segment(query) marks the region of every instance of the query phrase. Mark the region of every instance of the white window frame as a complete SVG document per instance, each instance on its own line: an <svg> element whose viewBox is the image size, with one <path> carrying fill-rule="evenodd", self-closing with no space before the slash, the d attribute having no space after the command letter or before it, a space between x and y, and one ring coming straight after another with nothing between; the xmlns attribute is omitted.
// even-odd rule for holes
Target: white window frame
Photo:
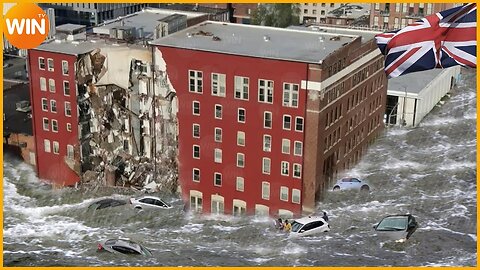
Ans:
<svg viewBox="0 0 480 270"><path fill-rule="evenodd" d="M47 106L49 106L48 101L46 98L41 98L42 107L42 111L44 111L48 112L49 108L48 110L49 107Z"/></svg>
<svg viewBox="0 0 480 270"><path fill-rule="evenodd" d="M235 99L244 100L249 100L249 77L235 76L234 79L234 97Z"/></svg>
<svg viewBox="0 0 480 270"><path fill-rule="evenodd" d="M196 115L199 116L200 114L200 102L198 101L192 101L192 115ZM199 105L197 106L198 110L198 113L195 112L196 105Z"/></svg>
<svg viewBox="0 0 480 270"><path fill-rule="evenodd" d="M56 100L52 100L54 99L50 100L50 109L52 113L57 113L57 107Z"/></svg>
<svg viewBox="0 0 480 270"><path fill-rule="evenodd" d="M292 116L290 115L285 115L287 114L283 115L283 130L291 130L292 120ZM289 120L290 121L286 121L287 117Z"/></svg>
<svg viewBox="0 0 480 270"><path fill-rule="evenodd" d="M245 166L245 154L241 153L237 153L236 162L236 166L240 168L244 168Z"/></svg>
<svg viewBox="0 0 480 270"><path fill-rule="evenodd" d="M200 138L200 125L195 123L193 124L192 125L192 137L195 138Z"/></svg>
<svg viewBox="0 0 480 270"><path fill-rule="evenodd" d="M69 70L68 61L64 60L62 60L62 75L67 76L69 75ZM66 68L66 73L65 70L65 66Z"/></svg>
<svg viewBox="0 0 480 270"><path fill-rule="evenodd" d="M193 145L192 150L192 157L195 159L200 159L200 146L198 145ZM198 156L197 158L195 154L196 150L195 152L196 147L198 150Z"/></svg>
<svg viewBox="0 0 480 270"><path fill-rule="evenodd" d="M214 117L216 119L222 119L223 117L223 106L219 104L215 104Z"/></svg>
<svg viewBox="0 0 480 270"><path fill-rule="evenodd" d="M70 88L70 83L69 81L65 81L64 79L63 84L63 90L64 96L70 96L71 86ZM67 87L65 86L68 85L68 94L66 91Z"/></svg>
<svg viewBox="0 0 480 270"><path fill-rule="evenodd" d="M65 156L69 159L74 159L74 146L69 144L67 144L66 151L67 155Z"/></svg>
<svg viewBox="0 0 480 270"><path fill-rule="evenodd" d="M52 151L54 154L59 155L59 152L60 146L58 141L53 141L52 144L53 148L52 146Z"/></svg>
<svg viewBox="0 0 480 270"><path fill-rule="evenodd" d="M263 151L266 152L271 152L272 144L272 137L270 135L266 134L264 134L263 137Z"/></svg>
<svg viewBox="0 0 480 270"><path fill-rule="evenodd" d="M283 138L282 141L282 153L285 154L290 154L290 146L291 144L289 139L287 139Z"/></svg>
<svg viewBox="0 0 480 270"><path fill-rule="evenodd" d="M265 181L262 181L262 199L267 200L271 199L270 198L270 183Z"/></svg>
<svg viewBox="0 0 480 270"><path fill-rule="evenodd" d="M222 132L222 128L220 128L216 127L214 131L215 132L214 137L215 142L222 142L222 136L223 136Z"/></svg>
<svg viewBox="0 0 480 270"><path fill-rule="evenodd" d="M293 171L292 176L295 178L299 178L299 180L302 176L302 165L297 163L294 163L293 166Z"/></svg>
<svg viewBox="0 0 480 270"><path fill-rule="evenodd" d="M271 80L259 79L258 82L258 102L264 103L273 104L273 100L274 82ZM263 94L263 99L262 96L262 92ZM260 84L264 84L263 86Z"/></svg>
<svg viewBox="0 0 480 270"><path fill-rule="evenodd" d="M298 108L299 96L299 86L298 84L290 83L284 83L283 86L283 90L282 103L284 107L287 107Z"/></svg>
<svg viewBox="0 0 480 270"><path fill-rule="evenodd" d="M193 211L201 213L203 209L203 196L202 192L195 190L190 190L189 205L190 207ZM192 198L194 202L192 205Z"/></svg>
<svg viewBox="0 0 480 270"><path fill-rule="evenodd" d="M46 69L46 65L45 58L43 57L39 57L38 60L38 65L40 70L44 70ZM41 63L42 61L40 60L43 60L43 69L42 67L42 63Z"/></svg>
<svg viewBox="0 0 480 270"><path fill-rule="evenodd" d="M217 163L222 163L222 149L216 148L214 150L214 162Z"/></svg>
<svg viewBox="0 0 480 270"><path fill-rule="evenodd" d="M46 92L47 90L47 82L45 77L41 77L39 78L40 82L40 91L42 91Z"/></svg>
<svg viewBox="0 0 480 270"><path fill-rule="evenodd" d="M304 131L304 118L302 117L296 117L295 120L295 131L302 132ZM298 122L300 119L302 123L301 125L301 129L298 129Z"/></svg>
<svg viewBox="0 0 480 270"><path fill-rule="evenodd" d="M301 191L298 189L292 189L292 203L299 204L301 203ZM298 200L296 199L297 197L298 199Z"/></svg>
<svg viewBox="0 0 480 270"><path fill-rule="evenodd" d="M56 92L56 84L55 80L50 78L49 80L49 84L48 89L49 87L49 92L54 93Z"/></svg>
<svg viewBox="0 0 480 270"><path fill-rule="evenodd" d="M244 178L242 177L236 177L236 191L244 192Z"/></svg>
<svg viewBox="0 0 480 270"><path fill-rule="evenodd" d="M246 143L245 132L241 131L237 131L237 146L245 146Z"/></svg>
<svg viewBox="0 0 480 270"><path fill-rule="evenodd" d="M266 157L263 157L262 160L262 173L265 174L270 175L271 171L271 159Z"/></svg>
<svg viewBox="0 0 480 270"><path fill-rule="evenodd" d="M195 182L199 183L201 178L200 171L200 169L198 168L193 168L192 171L192 181ZM198 175L198 179L197 180L197 175ZM198 174L197 173L198 171Z"/></svg>
<svg viewBox="0 0 480 270"><path fill-rule="evenodd" d="M71 107L71 103L70 102L66 102L64 103L65 115L67 117L71 117L72 113Z"/></svg>
<svg viewBox="0 0 480 270"><path fill-rule="evenodd" d="M70 132L72 131L72 124L71 123L67 123L66 126L67 131Z"/></svg>
<svg viewBox="0 0 480 270"><path fill-rule="evenodd" d="M222 185L222 180L223 182L222 175L223 174L216 172L215 172L214 175L214 186L221 187ZM219 178L220 180L220 184L217 184L217 176L221 177Z"/></svg>
<svg viewBox="0 0 480 270"><path fill-rule="evenodd" d="M42 124L44 132L45 131L49 131L50 129L50 123L48 118L43 117L42 120Z"/></svg>
<svg viewBox="0 0 480 270"><path fill-rule="evenodd" d="M211 92L212 96L226 97L226 75L224 74L216 73L212 73L211 76ZM216 76L218 78L213 78Z"/></svg>
<svg viewBox="0 0 480 270"><path fill-rule="evenodd" d="M199 94L203 93L203 72L201 71L193 70L189 70L188 73L189 77L188 75L189 80L188 82L189 88L189 92L193 93L197 93ZM193 83L192 85L192 81L193 79ZM192 88L193 85L193 90ZM193 71L193 75L192 73Z"/></svg>
<svg viewBox="0 0 480 270"><path fill-rule="evenodd" d="M299 141L295 141L294 144L294 155L297 156L302 156L303 154L303 142ZM299 147L296 146L299 145ZM299 149L299 151L296 150Z"/></svg>
<svg viewBox="0 0 480 270"><path fill-rule="evenodd" d="M240 123L245 123L246 121L246 110L243 108L238 108L237 117L237 121ZM243 112L243 120L239 119L241 118L241 113L239 112Z"/></svg>
<svg viewBox="0 0 480 270"><path fill-rule="evenodd" d="M58 133L58 121L56 119L53 119L51 120L52 132Z"/></svg>
<svg viewBox="0 0 480 270"><path fill-rule="evenodd" d="M289 176L290 166L289 162L287 161L281 161L281 175L284 176ZM284 171L286 168L286 172Z"/></svg>
<svg viewBox="0 0 480 270"><path fill-rule="evenodd" d="M211 196L211 214L224 214L225 205L224 202L224 197L219 195L214 195L216 194L212 195Z"/></svg>
<svg viewBox="0 0 480 270"><path fill-rule="evenodd" d="M280 189L280 200L283 201L287 201L288 203L289 192L289 188L284 186L281 186Z"/></svg>
<svg viewBox="0 0 480 270"><path fill-rule="evenodd" d="M264 128L271 129L272 129L273 123L273 117L272 112L268 111L265 111L264 114L263 124ZM269 120L270 126L265 125L267 124L267 115L269 115L270 121Z"/></svg>
<svg viewBox="0 0 480 270"><path fill-rule="evenodd" d="M47 58L47 65L48 71L54 71L54 63L52 58ZM50 62L51 64L52 67L50 67Z"/></svg>
<svg viewBox="0 0 480 270"><path fill-rule="evenodd" d="M44 139L44 151L48 153L51 153L51 147L50 140L46 139Z"/></svg>

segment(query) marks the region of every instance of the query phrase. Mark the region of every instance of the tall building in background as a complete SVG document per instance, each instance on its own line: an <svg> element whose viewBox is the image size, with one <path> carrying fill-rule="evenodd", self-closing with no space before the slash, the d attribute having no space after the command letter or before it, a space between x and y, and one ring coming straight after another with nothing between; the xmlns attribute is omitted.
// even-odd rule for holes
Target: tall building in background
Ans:
<svg viewBox="0 0 480 270"><path fill-rule="evenodd" d="M454 3L374 3L376 4L371 4L370 23L371 28L389 30L400 29L417 20L434 13L451 8L458 5Z"/></svg>
<svg viewBox="0 0 480 270"><path fill-rule="evenodd" d="M300 3L300 23L308 24L309 23L318 23L323 24L327 23L327 19L328 13L338 8L343 4L340 3Z"/></svg>

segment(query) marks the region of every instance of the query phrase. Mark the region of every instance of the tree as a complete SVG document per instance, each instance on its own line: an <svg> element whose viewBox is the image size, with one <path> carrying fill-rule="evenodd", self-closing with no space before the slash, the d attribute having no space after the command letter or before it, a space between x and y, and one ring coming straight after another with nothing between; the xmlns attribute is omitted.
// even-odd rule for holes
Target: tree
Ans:
<svg viewBox="0 0 480 270"><path fill-rule="evenodd" d="M252 18L252 24L259 25L279 27L285 28L291 25L299 25L299 13L300 11L299 4L260 4L257 9L253 11Z"/></svg>

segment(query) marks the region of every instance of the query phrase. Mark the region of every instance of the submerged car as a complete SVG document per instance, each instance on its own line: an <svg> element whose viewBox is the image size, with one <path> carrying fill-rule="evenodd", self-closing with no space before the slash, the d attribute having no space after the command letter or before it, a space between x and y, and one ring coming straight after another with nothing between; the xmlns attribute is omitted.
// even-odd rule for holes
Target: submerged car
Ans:
<svg viewBox="0 0 480 270"><path fill-rule="evenodd" d="M113 207L127 204L125 200L121 200L108 198L107 199L103 199L95 202L91 204L88 208L97 210L109 207Z"/></svg>
<svg viewBox="0 0 480 270"><path fill-rule="evenodd" d="M352 177L346 177L337 181L333 188L334 191L341 190L358 189L356 190L368 191L370 190L370 186L364 181L358 178Z"/></svg>
<svg viewBox="0 0 480 270"><path fill-rule="evenodd" d="M173 207L161 199L157 197L153 196L143 196L141 197L136 199L131 197L130 202L134 208L139 210L146 209L169 209Z"/></svg>
<svg viewBox="0 0 480 270"><path fill-rule="evenodd" d="M378 236L383 236L390 240L394 240L397 242L403 242L410 238L413 233L415 232L418 227L418 224L415 219L411 214L399 214L395 215L390 215L383 218L378 224L374 226L375 231L380 235Z"/></svg>
<svg viewBox="0 0 480 270"><path fill-rule="evenodd" d="M98 243L98 251L107 251L113 253L131 254L138 255L150 256L152 255L151 251L138 243L135 242L128 239L108 239L108 240Z"/></svg>
<svg viewBox="0 0 480 270"><path fill-rule="evenodd" d="M330 231L330 226L322 217L312 216L296 219L292 224L292 228L289 237L294 238L302 236L306 236Z"/></svg>

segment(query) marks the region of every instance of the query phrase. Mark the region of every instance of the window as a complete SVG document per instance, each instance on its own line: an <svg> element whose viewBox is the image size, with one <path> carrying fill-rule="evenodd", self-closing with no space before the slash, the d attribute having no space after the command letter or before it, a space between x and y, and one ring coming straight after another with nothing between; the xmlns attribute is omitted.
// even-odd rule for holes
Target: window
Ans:
<svg viewBox="0 0 480 270"><path fill-rule="evenodd" d="M46 98L42 98L41 100L42 104L42 110L44 111L48 111L48 102Z"/></svg>
<svg viewBox="0 0 480 270"><path fill-rule="evenodd" d="M63 81L63 85L64 95L66 96L70 96L70 83L67 81Z"/></svg>
<svg viewBox="0 0 480 270"><path fill-rule="evenodd" d="M58 122L57 120L53 120L51 121L52 125L52 131L54 132L58 132Z"/></svg>
<svg viewBox="0 0 480 270"><path fill-rule="evenodd" d="M293 166L293 177L297 178L301 178L301 174L302 166L299 164L294 163Z"/></svg>
<svg viewBox="0 0 480 270"><path fill-rule="evenodd" d="M263 158L262 161L262 173L265 174L270 174L271 170L271 162L270 158Z"/></svg>
<svg viewBox="0 0 480 270"><path fill-rule="evenodd" d="M53 59L49 58L47 59L48 67L48 71L54 71L54 66Z"/></svg>
<svg viewBox="0 0 480 270"><path fill-rule="evenodd" d="M215 119L222 119L222 105L220 105L216 104L215 107Z"/></svg>
<svg viewBox="0 0 480 270"><path fill-rule="evenodd" d="M290 140L288 139L282 139L282 153L285 154L290 154Z"/></svg>
<svg viewBox="0 0 480 270"><path fill-rule="evenodd" d="M303 143L299 141L295 141L294 144L294 155L298 156L302 156L303 144Z"/></svg>
<svg viewBox="0 0 480 270"><path fill-rule="evenodd" d="M245 146L245 132L239 131L237 133L237 145L240 146Z"/></svg>
<svg viewBox="0 0 480 270"><path fill-rule="evenodd" d="M237 167L244 168L245 164L245 155L242 153L237 153Z"/></svg>
<svg viewBox="0 0 480 270"><path fill-rule="evenodd" d="M190 209L191 209L196 212L202 212L203 205L202 198L202 193L198 191L192 190L190 192Z"/></svg>
<svg viewBox="0 0 480 270"><path fill-rule="evenodd" d="M51 148L50 141L46 139L44 139L44 151L48 153L52 152L51 151Z"/></svg>
<svg viewBox="0 0 480 270"><path fill-rule="evenodd" d="M192 180L195 182L200 182L200 170L198 168L194 168L192 171Z"/></svg>
<svg viewBox="0 0 480 270"><path fill-rule="evenodd" d="M74 159L74 149L73 145L69 145L68 143L67 148L67 158L70 159Z"/></svg>
<svg viewBox="0 0 480 270"><path fill-rule="evenodd" d="M215 148L214 151L214 162L217 163L222 163L222 150L217 148Z"/></svg>
<svg viewBox="0 0 480 270"><path fill-rule="evenodd" d="M222 129L220 128L215 128L215 142L222 142Z"/></svg>
<svg viewBox="0 0 480 270"><path fill-rule="evenodd" d="M286 130L290 130L291 128L291 116L289 115L284 115L283 118L283 129Z"/></svg>
<svg viewBox="0 0 480 270"><path fill-rule="evenodd" d="M273 103L273 81L260 79L258 82L258 101L260 102L269 103Z"/></svg>
<svg viewBox="0 0 480 270"><path fill-rule="evenodd" d="M224 74L211 73L211 87L212 95L216 96L225 97L226 95L225 90L226 92L226 75Z"/></svg>
<svg viewBox="0 0 480 270"><path fill-rule="evenodd" d="M69 117L71 116L71 106L70 102L65 102L65 115Z"/></svg>
<svg viewBox="0 0 480 270"><path fill-rule="evenodd" d="M216 195L212 195L211 198L211 213L214 214L223 214L224 212L224 199L222 196Z"/></svg>
<svg viewBox="0 0 480 270"><path fill-rule="evenodd" d="M264 135L263 138L263 151L267 152L271 152L271 136L269 135Z"/></svg>
<svg viewBox="0 0 480 270"><path fill-rule="evenodd" d="M49 79L49 91L53 93L54 93L56 92L55 87L55 81L53 79Z"/></svg>
<svg viewBox="0 0 480 270"><path fill-rule="evenodd" d="M298 131L303 132L303 118L301 117L296 117L296 123L295 130Z"/></svg>
<svg viewBox="0 0 480 270"><path fill-rule="evenodd" d="M317 14L317 10L312 10L312 14L315 15Z"/></svg>
<svg viewBox="0 0 480 270"><path fill-rule="evenodd" d="M68 62L64 60L62 62L62 74L65 75L69 75L69 71Z"/></svg>
<svg viewBox="0 0 480 270"><path fill-rule="evenodd" d="M288 201L289 190L288 187L282 186L281 185L280 192L280 200L284 201Z"/></svg>
<svg viewBox="0 0 480 270"><path fill-rule="evenodd" d="M235 76L235 98L238 99L248 100L249 88L249 78L245 77L237 76Z"/></svg>
<svg viewBox="0 0 480 270"><path fill-rule="evenodd" d="M272 128L272 113L270 112L264 112L264 128Z"/></svg>
<svg viewBox="0 0 480 270"><path fill-rule="evenodd" d="M38 59L39 65L39 69L44 70L45 70L45 59L43 57L39 57Z"/></svg>
<svg viewBox="0 0 480 270"><path fill-rule="evenodd" d="M56 113L57 111L56 102L55 100L51 100L50 102L51 110L52 113Z"/></svg>
<svg viewBox="0 0 480 270"><path fill-rule="evenodd" d="M49 131L49 122L48 118L43 118L43 130L48 131Z"/></svg>
<svg viewBox="0 0 480 270"><path fill-rule="evenodd" d="M304 9L304 14L308 14L308 9Z"/></svg>
<svg viewBox="0 0 480 270"><path fill-rule="evenodd" d="M245 109L241 108L239 108L238 111L238 122L243 123L245 123L246 119L246 113Z"/></svg>
<svg viewBox="0 0 480 270"><path fill-rule="evenodd" d="M192 114L195 115L200 115L200 103L197 101L193 101L192 104Z"/></svg>
<svg viewBox="0 0 480 270"><path fill-rule="evenodd" d="M214 173L214 185L217 186L221 186L222 184L222 175L219 173Z"/></svg>
<svg viewBox="0 0 480 270"><path fill-rule="evenodd" d="M381 9L380 8L380 4L379 3L375 3L374 9L377 10Z"/></svg>
<svg viewBox="0 0 480 270"><path fill-rule="evenodd" d="M66 126L67 131L71 132L72 131L72 127L71 123L67 123Z"/></svg>
<svg viewBox="0 0 480 270"><path fill-rule="evenodd" d="M239 191L243 192L244 190L244 178L242 177L236 177L236 190Z"/></svg>
<svg viewBox="0 0 480 270"><path fill-rule="evenodd" d="M189 70L189 91L191 92L202 93L203 90L202 85L202 73L201 71Z"/></svg>
<svg viewBox="0 0 480 270"><path fill-rule="evenodd" d="M46 79L44 77L40 77L40 89L41 91L45 91L47 90L46 83Z"/></svg>
<svg viewBox="0 0 480 270"><path fill-rule="evenodd" d="M282 161L281 164L281 175L288 176L289 174L289 162L285 161Z"/></svg>
<svg viewBox="0 0 480 270"><path fill-rule="evenodd" d="M283 106L290 107L298 107L299 84L284 83L283 94Z"/></svg>
<svg viewBox="0 0 480 270"><path fill-rule="evenodd" d="M270 183L266 182L262 182L262 199L269 200L270 198Z"/></svg>
<svg viewBox="0 0 480 270"><path fill-rule="evenodd" d="M245 215L246 211L246 202L241 200L235 199L233 199L233 216L240 216Z"/></svg>
<svg viewBox="0 0 480 270"><path fill-rule="evenodd" d="M335 7L335 5L336 4L332 3L330 5L331 8Z"/></svg>
<svg viewBox="0 0 480 270"><path fill-rule="evenodd" d="M193 145L193 158L198 159L200 159L200 146L198 145Z"/></svg>
<svg viewBox="0 0 480 270"><path fill-rule="evenodd" d="M200 136L200 125L198 124L193 124L193 137L195 138L199 138Z"/></svg>
<svg viewBox="0 0 480 270"><path fill-rule="evenodd" d="M53 141L53 153L55 154L59 154L59 142L57 141Z"/></svg>
<svg viewBox="0 0 480 270"><path fill-rule="evenodd" d="M300 190L298 189L292 189L292 203L300 204Z"/></svg>

